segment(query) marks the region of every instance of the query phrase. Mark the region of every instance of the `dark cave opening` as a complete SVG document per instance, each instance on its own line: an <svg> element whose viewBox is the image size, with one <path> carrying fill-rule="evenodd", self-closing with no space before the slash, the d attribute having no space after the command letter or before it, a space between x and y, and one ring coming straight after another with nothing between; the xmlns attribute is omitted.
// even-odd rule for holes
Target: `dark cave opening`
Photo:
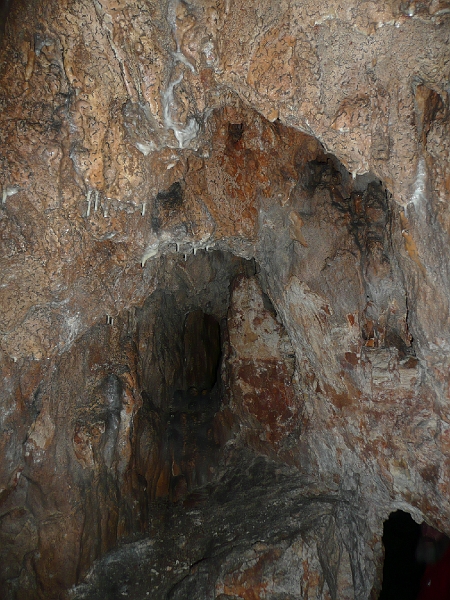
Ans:
<svg viewBox="0 0 450 600"><path fill-rule="evenodd" d="M171 466L170 499L175 501L185 496L187 492L207 484L218 449L214 434L214 417L220 407L222 393L218 374L222 352L221 345L220 322L214 316L204 313L200 308L186 314L183 332L183 343L182 374L183 388L175 391L166 425L166 433L162 442Z"/></svg>
<svg viewBox="0 0 450 600"><path fill-rule="evenodd" d="M378 600L416 600L419 594L420 584L425 568L425 564L419 562L416 558L416 552L421 536L421 526L412 519L411 515L401 510L392 513L384 523L383 542L385 553L383 572L383 586Z"/></svg>
<svg viewBox="0 0 450 600"><path fill-rule="evenodd" d="M144 404L137 416L140 440L154 440L153 451L149 453L150 442L140 443L136 468L142 476L143 487L151 491L147 499L142 495L144 505L155 501L170 504L180 502L214 478L221 447L230 434L218 415L226 393L221 372L227 337L227 316L229 309L232 283L239 275L252 276L255 271L254 263L236 257L230 253L218 251L199 251L196 255L190 254L185 261L178 256L165 258L161 264L161 289L153 293L136 313L137 374ZM153 459L155 472L146 472Z"/></svg>

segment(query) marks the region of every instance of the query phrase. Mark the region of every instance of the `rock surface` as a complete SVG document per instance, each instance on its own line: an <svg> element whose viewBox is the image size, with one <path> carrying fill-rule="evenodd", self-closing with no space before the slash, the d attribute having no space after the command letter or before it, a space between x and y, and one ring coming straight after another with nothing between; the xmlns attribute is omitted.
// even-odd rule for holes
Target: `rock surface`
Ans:
<svg viewBox="0 0 450 600"><path fill-rule="evenodd" d="M382 526L389 513L400 508L450 534L450 265L449 257L450 207L450 3L445 0L370 2L218 0L13 1L2 4L0 80L0 305L0 424L0 595L6 599L153 597L237 599L290 598L376 598L381 584Z"/></svg>

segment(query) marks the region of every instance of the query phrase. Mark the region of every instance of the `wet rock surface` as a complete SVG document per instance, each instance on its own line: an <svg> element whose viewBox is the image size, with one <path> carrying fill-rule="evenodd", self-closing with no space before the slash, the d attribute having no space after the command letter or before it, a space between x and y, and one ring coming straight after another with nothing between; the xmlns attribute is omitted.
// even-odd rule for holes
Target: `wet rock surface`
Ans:
<svg viewBox="0 0 450 600"><path fill-rule="evenodd" d="M400 508L450 534L449 237L449 2L427 2L274 2L111 0L49 2L13 0L0 6L0 123L0 595L6 599L109 598L309 598L376 598L381 585L383 520Z"/></svg>

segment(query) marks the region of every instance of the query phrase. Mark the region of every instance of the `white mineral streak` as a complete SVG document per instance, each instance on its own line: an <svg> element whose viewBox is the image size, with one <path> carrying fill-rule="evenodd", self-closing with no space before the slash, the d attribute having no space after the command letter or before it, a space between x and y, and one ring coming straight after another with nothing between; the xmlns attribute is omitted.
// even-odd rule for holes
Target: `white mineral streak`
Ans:
<svg viewBox="0 0 450 600"><path fill-rule="evenodd" d="M148 246L143 255L141 261L141 266L145 268L146 261L154 257L158 254L159 244L159 242L155 242L157 243L150 246Z"/></svg>
<svg viewBox="0 0 450 600"><path fill-rule="evenodd" d="M189 147L190 143L197 137L199 130L199 125L194 117L190 117L184 127L177 123L173 116L175 112L174 92L174 88L181 83L184 77L183 71L179 76L169 83L167 88L162 95L164 122L166 129L172 129L177 140L180 148L184 148ZM188 67L191 71L195 73L195 68L181 51L180 34L177 29L177 8L180 3L179 0L173 0L169 3L167 16L169 24L171 27L176 44L176 51L173 55L176 61Z"/></svg>
<svg viewBox="0 0 450 600"><path fill-rule="evenodd" d="M413 205L416 210L420 208L423 204L425 200L426 175L425 162L422 156L419 160L418 164L414 190L410 203Z"/></svg>
<svg viewBox="0 0 450 600"><path fill-rule="evenodd" d="M185 56L185 55L180 52L177 52L173 54L173 56L176 60L180 62L186 66L194 73L196 73L196 69L195 68L192 64Z"/></svg>
<svg viewBox="0 0 450 600"><path fill-rule="evenodd" d="M5 204L7 198L14 195L19 192L20 188L17 186L8 186L3 188L2 195L2 204Z"/></svg>
<svg viewBox="0 0 450 600"><path fill-rule="evenodd" d="M91 216L90 215L91 203L91 196L92 192L89 190L86 196L86 200L88 205L87 210L87 217Z"/></svg>
<svg viewBox="0 0 450 600"><path fill-rule="evenodd" d="M190 118L185 127L180 127L174 120L172 115L174 106L174 89L183 79L183 73L181 73L174 81L170 82L165 92L163 92L162 101L163 106L164 122L167 129L172 129L177 140L180 148L185 148L189 146L191 142L195 139L199 131L199 126L195 118Z"/></svg>
<svg viewBox="0 0 450 600"><path fill-rule="evenodd" d="M156 149L156 147L154 143L146 143L136 142L135 146L144 156L148 156L148 154Z"/></svg>

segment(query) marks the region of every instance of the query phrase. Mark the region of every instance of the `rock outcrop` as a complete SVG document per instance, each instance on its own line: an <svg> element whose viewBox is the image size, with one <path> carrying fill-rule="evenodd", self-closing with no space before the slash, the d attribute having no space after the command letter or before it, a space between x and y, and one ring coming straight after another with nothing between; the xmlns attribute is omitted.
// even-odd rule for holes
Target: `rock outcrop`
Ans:
<svg viewBox="0 0 450 600"><path fill-rule="evenodd" d="M68 0L4 2L0 68L0 258L1 262L0 393L0 595L6 599L97 598L279 598L375 599L381 586L383 521L400 508L450 534L450 269L449 252L450 214L450 3L445 0L376 2L216 0Z"/></svg>

